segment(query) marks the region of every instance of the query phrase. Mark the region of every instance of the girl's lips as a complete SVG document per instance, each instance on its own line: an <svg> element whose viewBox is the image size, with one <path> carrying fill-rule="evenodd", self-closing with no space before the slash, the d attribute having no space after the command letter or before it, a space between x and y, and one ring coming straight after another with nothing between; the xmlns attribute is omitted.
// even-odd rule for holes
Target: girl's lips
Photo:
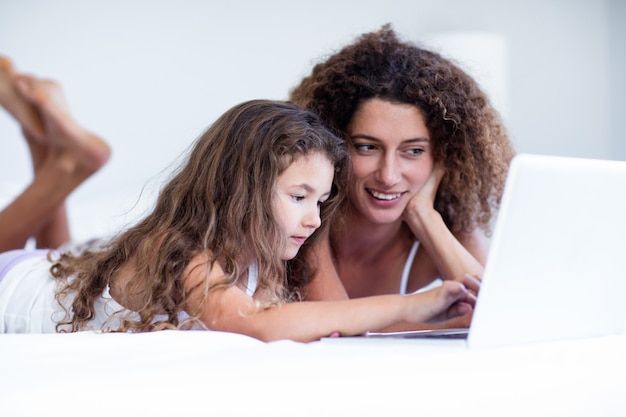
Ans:
<svg viewBox="0 0 626 417"><path fill-rule="evenodd" d="M307 237L301 236L292 236L291 239L295 241L297 244L301 245L306 241Z"/></svg>

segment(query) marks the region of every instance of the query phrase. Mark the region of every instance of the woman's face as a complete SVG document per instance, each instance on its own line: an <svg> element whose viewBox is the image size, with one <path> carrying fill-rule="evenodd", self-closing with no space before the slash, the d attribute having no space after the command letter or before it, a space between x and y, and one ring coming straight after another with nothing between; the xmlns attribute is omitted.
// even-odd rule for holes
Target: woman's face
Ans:
<svg viewBox="0 0 626 417"><path fill-rule="evenodd" d="M353 144L350 150L352 159L352 178L349 187L349 198L356 211L370 221L377 224L386 224L399 221L408 202L423 186L433 170L434 166L430 136L421 111L413 105L393 103L375 98L365 102L358 108L346 130Z"/></svg>

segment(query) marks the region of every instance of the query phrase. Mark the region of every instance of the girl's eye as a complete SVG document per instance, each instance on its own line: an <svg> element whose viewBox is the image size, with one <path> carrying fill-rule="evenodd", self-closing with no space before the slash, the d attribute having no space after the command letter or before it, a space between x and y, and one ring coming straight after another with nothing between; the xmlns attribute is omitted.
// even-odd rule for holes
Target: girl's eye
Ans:
<svg viewBox="0 0 626 417"><path fill-rule="evenodd" d="M299 202L303 200L304 200L304 196L300 195L292 195L291 197L294 202Z"/></svg>

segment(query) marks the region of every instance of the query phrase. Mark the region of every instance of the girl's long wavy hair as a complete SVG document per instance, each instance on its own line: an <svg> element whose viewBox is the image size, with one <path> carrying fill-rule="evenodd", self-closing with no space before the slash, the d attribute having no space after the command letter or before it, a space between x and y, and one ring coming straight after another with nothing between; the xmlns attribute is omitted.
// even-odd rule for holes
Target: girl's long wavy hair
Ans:
<svg viewBox="0 0 626 417"><path fill-rule="evenodd" d="M95 316L94 305L122 268L130 266L133 274L124 291L137 299L136 314L121 314L119 328L107 330L142 331L185 327L186 320L179 320L179 315L184 309L190 316L189 321L196 322L209 291L215 288L233 285L250 260L242 258L242 253L252 254L258 260L259 272L258 286L270 295L270 305L296 300L312 274L303 258L324 230L340 202L348 157L344 142L324 126L316 115L291 103L262 100L254 100L235 106L218 119L196 142L184 163L160 192L153 210L141 221L98 249L86 251L80 254L64 253L52 267L52 275L63 283L56 299L63 305L63 300L71 299L65 319L58 323L57 330L62 331L69 325L72 331L82 330ZM321 208L322 226L307 241L296 258L285 263L279 256L285 240L274 217L272 201L277 178L294 159L315 152L325 154L336 168L331 198ZM183 272L193 257L203 252L211 255L207 271L218 261L225 273L223 281L211 287L205 282L198 285L204 295L197 305L188 306L189 293L183 285Z"/></svg>
<svg viewBox="0 0 626 417"><path fill-rule="evenodd" d="M435 207L453 233L462 234L478 227L491 234L491 218L499 206L510 161L515 153L498 114L485 94L471 77L450 61L435 53L408 42L400 40L389 24L378 31L362 35L353 43L345 47L314 67L311 74L292 90L290 99L301 105L318 113L326 125L345 138L350 145L350 138L344 133L357 109L367 100L377 98L396 103L415 105L423 113L431 138L435 162L442 163L446 170L436 196Z"/></svg>

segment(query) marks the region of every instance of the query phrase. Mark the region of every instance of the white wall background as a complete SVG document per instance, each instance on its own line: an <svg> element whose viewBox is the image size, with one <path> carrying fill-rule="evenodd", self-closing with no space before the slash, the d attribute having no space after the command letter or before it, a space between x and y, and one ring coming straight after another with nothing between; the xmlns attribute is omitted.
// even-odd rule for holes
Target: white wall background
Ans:
<svg viewBox="0 0 626 417"><path fill-rule="evenodd" d="M433 35L452 32L488 32L506 41L504 105L507 126L518 151L525 152L626 160L626 148L620 123L626 116L624 104L625 38L626 8L621 0L444 0L435 2L423 0L319 0L315 2L288 0L232 0L226 1L174 0L0 0L0 54L10 57L19 69L58 80L63 86L74 114L82 123L108 140L115 151L108 165L76 191L68 203L77 240L108 233L139 215L163 180L174 159L221 113L236 103L253 98L282 99L318 59L349 42L362 32L374 30L389 21L404 38L420 42ZM2 111L0 121L0 193L16 192L28 182L31 176L27 151L16 125ZM132 208L143 189L143 199Z"/></svg>

